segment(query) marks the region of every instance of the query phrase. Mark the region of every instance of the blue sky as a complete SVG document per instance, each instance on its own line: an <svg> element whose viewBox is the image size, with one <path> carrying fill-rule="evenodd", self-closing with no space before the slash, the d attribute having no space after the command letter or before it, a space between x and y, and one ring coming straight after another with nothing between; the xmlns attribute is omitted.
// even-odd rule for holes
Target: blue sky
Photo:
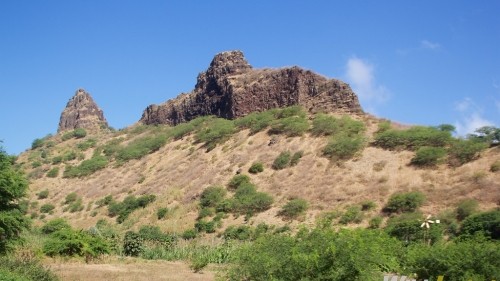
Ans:
<svg viewBox="0 0 500 281"><path fill-rule="evenodd" d="M0 5L0 138L7 153L17 154L30 147L33 139L56 132L60 114L76 90L81 87L90 92L103 111L111 126L121 128L131 125L140 119L143 109L150 104L162 102L193 89L197 74L205 70L216 53L236 49L242 50L250 64L257 68L298 65L332 78L339 78L349 83L359 96L365 110L381 117L408 124L436 125L446 123L455 124L460 135L484 125L500 126L500 5L500 1L289 1L205 1L51 0L47 1L25 0L1 0Z"/></svg>

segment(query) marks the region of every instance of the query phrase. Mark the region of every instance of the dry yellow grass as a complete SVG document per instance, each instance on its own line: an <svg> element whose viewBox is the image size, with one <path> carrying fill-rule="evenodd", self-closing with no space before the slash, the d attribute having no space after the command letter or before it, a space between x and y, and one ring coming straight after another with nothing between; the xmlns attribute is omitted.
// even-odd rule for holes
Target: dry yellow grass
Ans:
<svg viewBox="0 0 500 281"><path fill-rule="evenodd" d="M432 169L422 169L407 165L414 154L407 151L395 152L372 147L368 147L354 159L341 164L332 162L322 156L321 150L327 142L327 138L307 136L300 137L270 136L263 131L252 136L245 130L237 133L228 141L209 152L194 142L192 136L168 143L158 151L139 160L132 160L119 167L113 165L90 176L80 179L70 179L42 177L31 182L30 199L41 204L49 202L59 207L68 193L74 192L83 197L84 206L110 194L119 200L130 194L141 194L152 193L158 195L158 200L147 208L133 213L126 225L134 228L146 224L158 224L163 230L179 232L193 227L197 212L197 198L204 188L211 185L225 185L239 168L245 173L254 161L264 162L265 172L250 176L259 189L273 194L275 201L273 208L252 218L251 223L264 222L281 225L287 223L275 215L288 198L299 197L306 199L311 207L303 223L312 224L317 213L335 209L341 210L347 206L367 200L375 202L379 211L393 192L419 190L426 194L428 200L421 210L426 213L436 214L445 209L452 208L463 198L473 198L479 201L482 209L497 207L500 201L500 173L489 172L490 165L500 159L500 148L492 148L483 153L480 159L457 168L451 168L444 164ZM106 216L106 208L98 209L95 217L90 216L91 211L72 213L63 213L61 208L57 208L54 214L46 217L67 217L75 226L86 228L95 224L97 220ZM285 149L292 152L303 150L304 156L296 166L277 171L271 169L272 161ZM156 209L167 206L171 211L166 219L157 222ZM365 117L369 134L376 130L377 123L373 118ZM45 189L50 190L49 199L37 200L35 194ZM114 136L110 134L99 136L99 143L104 143ZM27 161L28 154L22 154L19 161ZM75 143L64 142L63 147L69 147ZM269 145L271 138L276 139L276 144ZM230 218L224 223L228 225L234 223ZM92 149L85 153L90 157Z"/></svg>
<svg viewBox="0 0 500 281"><path fill-rule="evenodd" d="M67 281L96 281L100 280L113 281L159 281L163 280L174 281L183 281L187 280L200 281L210 281L215 280L215 267L209 267L200 273L195 273L189 269L188 265L182 262L153 261L149 261L137 259L125 259L121 260L115 259L106 261L106 263L96 264L88 264L77 262L66 262L48 261L44 263L62 280Z"/></svg>

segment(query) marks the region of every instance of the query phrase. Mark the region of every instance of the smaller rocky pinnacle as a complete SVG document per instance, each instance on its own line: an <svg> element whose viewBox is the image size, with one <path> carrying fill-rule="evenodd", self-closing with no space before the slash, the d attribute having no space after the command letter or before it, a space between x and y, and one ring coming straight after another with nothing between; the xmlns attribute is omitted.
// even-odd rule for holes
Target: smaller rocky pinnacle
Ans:
<svg viewBox="0 0 500 281"><path fill-rule="evenodd" d="M108 124L104 116L103 112L94 101L90 94L83 89L78 89L73 97L68 102L65 108L61 114L58 130L60 132L82 128L92 131L108 127Z"/></svg>

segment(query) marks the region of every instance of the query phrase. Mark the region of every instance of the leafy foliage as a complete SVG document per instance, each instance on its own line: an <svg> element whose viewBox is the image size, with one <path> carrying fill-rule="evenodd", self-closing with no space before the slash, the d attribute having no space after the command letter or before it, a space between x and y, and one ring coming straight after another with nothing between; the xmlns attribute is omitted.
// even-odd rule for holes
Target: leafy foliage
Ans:
<svg viewBox="0 0 500 281"><path fill-rule="evenodd" d="M63 229L71 229L71 227L67 221L65 219L61 218L56 218L49 221L41 227L41 232L44 234L51 234L57 231L59 231Z"/></svg>
<svg viewBox="0 0 500 281"><path fill-rule="evenodd" d="M285 151L280 153L273 163L272 168L276 170L280 170L285 168L289 165L291 157L291 153L289 151Z"/></svg>
<svg viewBox="0 0 500 281"><path fill-rule="evenodd" d="M164 207L157 209L157 218L160 220L166 217L166 216L168 212L168 208Z"/></svg>
<svg viewBox="0 0 500 281"><path fill-rule="evenodd" d="M148 205L156 200L156 195L151 195L146 194L136 197L133 195L127 196L122 202L118 202L114 201L110 202L108 206L108 215L112 217L117 215L117 223L121 223L127 219L130 214L135 210L139 208L144 208Z"/></svg>
<svg viewBox="0 0 500 281"><path fill-rule="evenodd" d="M49 191L50 190L46 189L44 190L43 190L38 193L37 194L37 198L40 199L44 199L48 198L49 192Z"/></svg>
<svg viewBox="0 0 500 281"><path fill-rule="evenodd" d="M246 128L250 129L250 133L253 134L263 130L269 126L275 118L275 114L279 110L273 109L268 111L260 112L254 112L242 117L235 120L235 125L241 128Z"/></svg>
<svg viewBox="0 0 500 281"><path fill-rule="evenodd" d="M425 196L423 193L416 191L417 192L397 193L391 195L388 202L384 208L384 211L391 213L398 212L413 212L419 208L425 201Z"/></svg>
<svg viewBox="0 0 500 281"><path fill-rule="evenodd" d="M207 151L212 150L218 144L222 143L228 139L235 131L235 126L233 121L225 119L219 118L213 118L207 122L203 128L202 128L196 133L195 138L198 142L204 143Z"/></svg>
<svg viewBox="0 0 500 281"><path fill-rule="evenodd" d="M465 199L460 202L459 203L456 209L456 213L458 221L459 220L463 220L469 216L477 212L479 205L477 201L473 199Z"/></svg>
<svg viewBox="0 0 500 281"><path fill-rule="evenodd" d="M5 281L26 281L30 280L43 281L55 281L59 280L55 274L54 274L37 260L38 259L28 257L28 258L25 257L19 258L11 256L0 256L0 280Z"/></svg>
<svg viewBox="0 0 500 281"><path fill-rule="evenodd" d="M21 231L29 226L29 222L23 213L18 201L25 196L28 187L28 183L23 174L13 167L13 159L6 154L0 146L0 254L5 253L10 247L11 243L18 240Z"/></svg>
<svg viewBox="0 0 500 281"><path fill-rule="evenodd" d="M283 206L279 213L279 215L280 215L288 219L291 219L296 218L301 215L304 214L308 207L308 202L305 200L300 198L296 198L289 201Z"/></svg>
<svg viewBox="0 0 500 281"><path fill-rule="evenodd" d="M364 216L361 210L362 210L361 206L357 205L353 205L348 207L345 213L341 216L339 221L341 224L358 223L362 222Z"/></svg>
<svg viewBox="0 0 500 281"><path fill-rule="evenodd" d="M59 168L57 167L55 167L53 168L46 173L47 177L54 178L58 176L59 174Z"/></svg>
<svg viewBox="0 0 500 281"><path fill-rule="evenodd" d="M93 235L82 230L74 230L70 228L63 228L54 232L53 232L48 240L44 243L43 250L44 253L49 256L85 256L94 258L104 254L110 253L110 248L106 241L99 236Z"/></svg>
<svg viewBox="0 0 500 281"><path fill-rule="evenodd" d="M248 171L249 173L256 174L264 171L263 163L261 162L256 162L252 164Z"/></svg>
<svg viewBox="0 0 500 281"><path fill-rule="evenodd" d="M233 177L228 184L228 188L234 190L235 190L241 185L245 183L249 183L250 181L250 177L246 175L242 174L238 174Z"/></svg>
<svg viewBox="0 0 500 281"><path fill-rule="evenodd" d="M107 157L96 155L90 159L82 161L81 165L75 166L70 166L72 165L67 166L63 174L63 178L67 178L82 177L90 175L97 171L102 169L106 167L108 163Z"/></svg>
<svg viewBox="0 0 500 281"><path fill-rule="evenodd" d="M494 210L476 214L468 217L463 221L460 231L460 235L469 236L475 235L476 233L480 233L492 239L500 240L500 210Z"/></svg>
<svg viewBox="0 0 500 281"><path fill-rule="evenodd" d="M422 146L439 147L446 147L452 141L451 132L445 131L432 127L415 126L405 130L401 130L391 129L378 133L375 137L374 145L387 149L399 149L416 150Z"/></svg>
<svg viewBox="0 0 500 281"><path fill-rule="evenodd" d="M479 153L488 147L486 143L473 140L456 140L452 145L449 151L450 158L451 160L451 164L455 166L459 166L466 163L474 160L479 157Z"/></svg>
<svg viewBox="0 0 500 281"><path fill-rule="evenodd" d="M415 156L411 159L411 163L412 165L421 166L434 166L438 164L446 155L447 153L445 149L440 147L431 147L423 146L425 147L420 147L416 152Z"/></svg>
<svg viewBox="0 0 500 281"><path fill-rule="evenodd" d="M203 207L216 207L225 197L227 192L226 191L223 187L217 186L210 186L203 191L200 198L200 205Z"/></svg>
<svg viewBox="0 0 500 281"><path fill-rule="evenodd" d="M429 240L432 244L438 241L442 238L442 226L439 224L435 224L428 230L425 228L421 227L421 223L423 222L424 218L422 214L417 212L412 213L405 213L389 218L385 231L391 236L395 237L400 240L406 243L427 243Z"/></svg>
<svg viewBox="0 0 500 281"><path fill-rule="evenodd" d="M146 136L139 138L135 139L125 146L126 147L116 148L116 160L124 162L134 159L139 159L143 157L160 149L167 141L167 136L163 134L159 134L152 136ZM108 148L109 153L114 149L111 147Z"/></svg>
<svg viewBox="0 0 500 281"><path fill-rule="evenodd" d="M55 208L55 206L51 204L47 204L49 203L42 205L40 208L40 212L43 213L51 213Z"/></svg>
<svg viewBox="0 0 500 281"><path fill-rule="evenodd" d="M365 141L363 137L358 135L352 136L341 134L330 139L327 145L323 149L323 154L328 157L332 159L339 160L345 160L353 157L357 152L361 150L364 146Z"/></svg>

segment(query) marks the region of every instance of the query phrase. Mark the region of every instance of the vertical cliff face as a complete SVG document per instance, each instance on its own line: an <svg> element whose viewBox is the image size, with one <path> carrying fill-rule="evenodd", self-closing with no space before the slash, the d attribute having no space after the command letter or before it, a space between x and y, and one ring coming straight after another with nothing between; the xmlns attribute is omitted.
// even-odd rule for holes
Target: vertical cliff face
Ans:
<svg viewBox="0 0 500 281"><path fill-rule="evenodd" d="M152 105L146 108L140 121L146 124L168 124L173 125L193 119L199 116L210 115L231 119L247 115L252 112L295 105L301 105L311 112L320 111L354 114L363 113L357 97L346 83L335 79L328 79L313 72L296 67L277 69L254 69L249 65L241 51L231 51L217 54L210 64L209 68L198 76L195 88L191 93L181 95L160 105Z"/></svg>
<svg viewBox="0 0 500 281"><path fill-rule="evenodd" d="M61 114L58 130L58 132L61 132L78 128L82 128L90 130L97 130L108 127L108 124L102 111L95 102L89 93L82 89L78 89L73 97L68 102L65 108Z"/></svg>

